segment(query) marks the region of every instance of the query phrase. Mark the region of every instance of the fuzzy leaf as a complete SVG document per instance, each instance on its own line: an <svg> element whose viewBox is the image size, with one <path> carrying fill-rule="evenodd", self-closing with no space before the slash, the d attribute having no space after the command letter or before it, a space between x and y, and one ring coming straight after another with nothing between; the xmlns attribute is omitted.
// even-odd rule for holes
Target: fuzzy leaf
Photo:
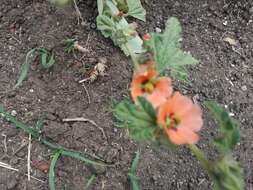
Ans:
<svg viewBox="0 0 253 190"><path fill-rule="evenodd" d="M102 15L104 8L104 2L105 4L104 0L97 0L97 6L99 14L100 15Z"/></svg>
<svg viewBox="0 0 253 190"><path fill-rule="evenodd" d="M230 153L234 148L239 141L240 139L240 134L239 130L237 126L228 113L215 103L213 102L206 102L205 104L207 107L211 112L218 123L219 127L219 132L220 130L221 135L219 138L215 139L215 144L219 149L221 152L226 153Z"/></svg>
<svg viewBox="0 0 253 190"><path fill-rule="evenodd" d="M230 153L229 155L225 155L222 159L216 161L213 165L212 169L213 169L210 175L214 184L214 190L243 190L245 185L243 175L243 171L239 163L233 159L232 155Z"/></svg>
<svg viewBox="0 0 253 190"><path fill-rule="evenodd" d="M146 10L143 8L140 0L127 0L128 10L127 16L128 15L143 21L145 22L146 20L145 15L146 17Z"/></svg>
<svg viewBox="0 0 253 190"><path fill-rule="evenodd" d="M101 31L103 35L107 38L111 36L112 36L112 34L114 30L115 24L113 20L109 17L104 15L101 15L97 16L96 20L97 24L97 28Z"/></svg>
<svg viewBox="0 0 253 190"><path fill-rule="evenodd" d="M162 74L165 70L169 70L171 76L177 79L185 80L187 75L184 67L187 65L195 64L199 62L188 53L184 53L180 48L180 43L181 35L180 35L182 30L179 22L177 18L171 17L166 23L166 27L164 33L162 34L153 33L151 34L152 38L148 41L146 43L147 46L150 51L154 53L154 57L157 65L156 64L157 70Z"/></svg>
<svg viewBox="0 0 253 190"><path fill-rule="evenodd" d="M156 129L156 120L154 108L152 106L148 101L143 98L139 98L138 101L138 105L134 105L132 102L128 101L124 101L118 104L114 110L114 115L117 121L116 126L119 127L124 128L128 128L130 132L130 136L135 139L140 141L145 140L152 140L154 137L154 133Z"/></svg>

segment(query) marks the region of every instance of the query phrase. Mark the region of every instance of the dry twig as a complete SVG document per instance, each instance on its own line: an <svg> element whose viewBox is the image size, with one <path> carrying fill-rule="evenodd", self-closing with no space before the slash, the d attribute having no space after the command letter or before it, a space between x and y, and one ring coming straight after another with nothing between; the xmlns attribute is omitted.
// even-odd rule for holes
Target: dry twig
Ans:
<svg viewBox="0 0 253 190"><path fill-rule="evenodd" d="M67 118L63 119L63 122L88 122L97 127L101 132L104 138L106 139L106 136L104 131L103 128L99 127L94 121L86 118L80 117L76 117L78 118Z"/></svg>
<svg viewBox="0 0 253 190"><path fill-rule="evenodd" d="M78 22L78 26L80 23L80 18L81 20L81 24L85 23L81 13L77 5L76 0L73 0L75 9L76 11Z"/></svg>
<svg viewBox="0 0 253 190"><path fill-rule="evenodd" d="M87 95L88 99L88 104L92 103L91 102L91 100L88 90L84 84L81 86L83 86Z"/></svg>

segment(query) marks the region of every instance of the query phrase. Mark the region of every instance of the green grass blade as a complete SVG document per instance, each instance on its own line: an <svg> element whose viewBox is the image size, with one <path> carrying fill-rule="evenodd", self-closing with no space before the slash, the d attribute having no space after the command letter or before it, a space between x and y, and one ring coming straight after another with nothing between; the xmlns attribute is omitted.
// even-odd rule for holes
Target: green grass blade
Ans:
<svg viewBox="0 0 253 190"><path fill-rule="evenodd" d="M0 114L1 114L0 116L4 117L6 120L12 123L18 128L23 130L27 133L31 134L33 138L38 138L39 136L39 135L38 131L28 126L24 123L20 121L17 120L17 119L7 112L4 111L2 107L0 107Z"/></svg>
<svg viewBox="0 0 253 190"><path fill-rule="evenodd" d="M84 162L88 164L94 165L107 166L106 164L100 162L89 160L91 159L86 158L79 153L77 152L63 150L62 153L63 156L66 156L74 158Z"/></svg>
<svg viewBox="0 0 253 190"><path fill-rule="evenodd" d="M89 179L85 187L85 190L87 190L94 181L96 179L96 175L94 173Z"/></svg>
<svg viewBox="0 0 253 190"><path fill-rule="evenodd" d="M135 174L135 172L137 168L138 162L139 164L140 155L139 151L135 153L137 154L136 155L133 161L130 169L128 175L129 180L131 185L131 189L134 190L141 190L140 180Z"/></svg>
<svg viewBox="0 0 253 190"><path fill-rule="evenodd" d="M15 88L19 87L25 79L27 77L30 66L31 63L34 57L34 56L36 49L37 48L35 48L31 50L27 53L25 63L21 66L20 75L15 86L13 87Z"/></svg>
<svg viewBox="0 0 253 190"><path fill-rule="evenodd" d="M57 161L59 158L61 154L61 150L59 151L57 151L53 156L53 158L50 165L49 174L49 189L52 190L56 190L55 183L55 171L54 171L56 163L57 163Z"/></svg>
<svg viewBox="0 0 253 190"><path fill-rule="evenodd" d="M136 155L133 161L131 166L130 173L134 173L136 170L139 162L140 156L140 152L138 152L140 151L136 152Z"/></svg>

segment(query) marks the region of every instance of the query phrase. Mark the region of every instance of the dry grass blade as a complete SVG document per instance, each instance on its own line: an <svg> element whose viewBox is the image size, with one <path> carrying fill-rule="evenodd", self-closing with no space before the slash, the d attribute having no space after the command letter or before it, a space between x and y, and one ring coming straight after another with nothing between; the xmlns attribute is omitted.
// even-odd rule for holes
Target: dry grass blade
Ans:
<svg viewBox="0 0 253 190"><path fill-rule="evenodd" d="M11 165L1 162L0 163L0 167L5 168L9 170L10 170L14 171L19 172L19 170L15 168L14 169ZM42 183L45 183L45 181L44 181L32 176L30 176L32 180L33 179ZM28 174L24 174L27 176L28 176Z"/></svg>
<svg viewBox="0 0 253 190"><path fill-rule="evenodd" d="M27 163L28 177L28 181L30 181L31 177L30 172L31 174L31 145L32 147L31 142L31 134L29 134L28 148Z"/></svg>

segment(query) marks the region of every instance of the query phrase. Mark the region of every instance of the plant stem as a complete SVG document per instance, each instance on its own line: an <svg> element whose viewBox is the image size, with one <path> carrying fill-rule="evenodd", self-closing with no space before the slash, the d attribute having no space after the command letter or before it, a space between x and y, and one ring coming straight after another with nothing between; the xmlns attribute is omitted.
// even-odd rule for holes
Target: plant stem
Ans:
<svg viewBox="0 0 253 190"><path fill-rule="evenodd" d="M208 160L206 156L203 152L203 151L198 148L195 144L191 144L193 145L189 145L189 147L192 152L197 158L200 162L202 166L207 172L210 176L211 170L210 165L210 161Z"/></svg>
<svg viewBox="0 0 253 190"><path fill-rule="evenodd" d="M139 68L139 64L134 52L132 50L126 43L125 46L128 51L131 58L133 62L134 67L138 72Z"/></svg>

